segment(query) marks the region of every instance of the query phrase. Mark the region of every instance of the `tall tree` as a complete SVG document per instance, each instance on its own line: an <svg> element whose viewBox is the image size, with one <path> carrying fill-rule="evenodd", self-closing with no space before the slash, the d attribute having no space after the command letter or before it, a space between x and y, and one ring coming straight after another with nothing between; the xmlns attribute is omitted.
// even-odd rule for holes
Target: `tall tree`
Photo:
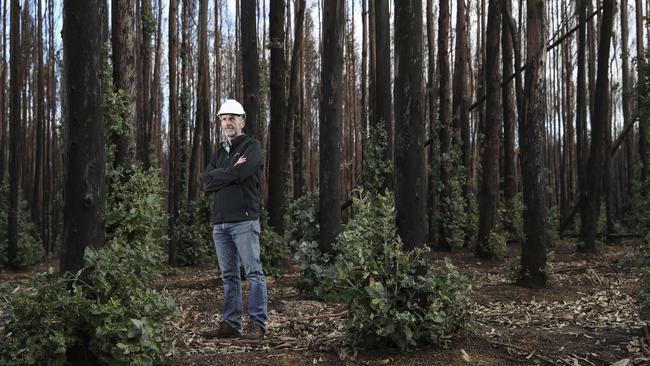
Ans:
<svg viewBox="0 0 650 366"><path fill-rule="evenodd" d="M422 52L422 0L412 0L410 1L400 1L395 4L395 49L396 59L395 88L395 114L399 123L396 127L395 145L400 147L395 153L396 221L399 234L404 241L406 248L412 248L425 244L426 222L425 206L426 183L424 167L424 104L422 70L423 65Z"/></svg>
<svg viewBox="0 0 650 366"><path fill-rule="evenodd" d="M98 247L103 246L104 236L103 213L104 205L105 153L102 93L102 75L103 69L100 0L65 0L64 5L63 28L63 44L66 111L64 129L65 136L64 229L64 239L61 257L60 272L74 274L84 266L83 259L84 251L87 246Z"/></svg>
<svg viewBox="0 0 650 366"><path fill-rule="evenodd" d="M513 81L509 81L502 87L503 121L503 138L504 164L503 168L504 176L504 197L507 202L513 199L517 190L516 182L515 151L515 105ZM512 7L512 0L504 0L502 6L503 6L502 23L502 33L501 40L502 44L503 78L507 78L514 73L513 60L513 36L509 29L509 19Z"/></svg>
<svg viewBox="0 0 650 366"><path fill-rule="evenodd" d="M10 69L10 99L10 130L9 173L9 198L7 232L7 262L10 267L14 267L17 254L17 242L18 238L17 225L18 193L20 172L20 163L19 148L21 133L21 113L22 65L22 55L20 31L20 0L11 0L10 45L10 52L11 58Z"/></svg>
<svg viewBox="0 0 650 366"><path fill-rule="evenodd" d="M270 50L270 110L271 116L270 123L269 192L268 204L270 224L280 233L284 233L284 208L286 193L286 172L285 168L287 153L285 144L286 138L284 125L286 121L286 95L285 91L286 61L284 53L285 21L285 0L271 0L269 11L270 20L269 24L270 40L269 44Z"/></svg>
<svg viewBox="0 0 650 366"><path fill-rule="evenodd" d="M104 244L104 233L103 212L104 208L105 152L102 93L103 60L102 41L101 0L65 0L63 16L63 41L64 73L66 101L64 129L65 138L64 219L64 237L60 263L60 272L75 274L84 267L84 252L87 246L98 247ZM91 365L96 363L84 340L66 351L67 361L75 365Z"/></svg>
<svg viewBox="0 0 650 366"><path fill-rule="evenodd" d="M376 64L375 72L376 92L375 107L376 105L376 120L387 132L388 141L387 146L382 147L384 160L392 162L394 153L393 146L393 133L391 93L391 77L390 33L389 4L389 0L379 0L375 2L375 20L376 32L375 36ZM393 176L387 175L382 186L392 189L393 185Z"/></svg>
<svg viewBox="0 0 650 366"><path fill-rule="evenodd" d="M304 0L297 0L295 3L296 8L295 13L295 31L293 48L292 52L289 85L288 116L287 125L294 126L293 131L293 142L294 147L293 154L293 192L294 198L298 198L303 195L306 183L304 178L303 167L303 142L302 138L303 134L303 121L301 117L301 84L300 71L303 61L302 53L303 45L303 35L306 1Z"/></svg>
<svg viewBox="0 0 650 366"><path fill-rule="evenodd" d="M640 121L639 126L639 149L641 164L641 181L644 182L650 177L650 129L647 121ZM644 9L642 0L636 0L636 37L637 59L637 66L638 70L643 70L646 60L644 49L644 23L643 19ZM638 95L637 104L637 110L642 109L641 100L641 95ZM644 76L639 71L639 81ZM648 194L648 192L644 192L644 194Z"/></svg>
<svg viewBox="0 0 650 366"><path fill-rule="evenodd" d="M210 118L210 87L209 60L207 40L207 24L208 0L200 0L198 39L199 44L198 63L198 78L196 111L196 115L193 132L194 136L192 146L189 169L189 176L188 197L190 201L194 201L197 194L199 157L199 146L203 145L203 160L206 165L209 162L211 151L209 128Z"/></svg>
<svg viewBox="0 0 650 366"><path fill-rule="evenodd" d="M613 26L614 8L614 0L604 0L603 7L603 12L599 34L600 38L598 52L598 67L595 97L595 113L592 117L591 130L592 141L587 168L587 186L580 188L585 190L582 196L585 200L581 204L586 207L582 212L586 215L582 217L582 232L584 236L584 245L579 247L582 252L596 253L596 237L597 223L600 211L602 191L604 162L606 151L605 140L606 128L610 105L609 100L609 60L610 44Z"/></svg>
<svg viewBox="0 0 650 366"><path fill-rule="evenodd" d="M578 184L580 192L579 196L581 216L586 216L586 205L581 203L587 199L584 196L587 190L583 187L587 186L586 165L588 157L587 122L587 105L586 76L587 72L586 67L586 22L587 0L578 0L577 4L579 16L577 74L576 107L576 137ZM581 231L580 238L584 241L584 233Z"/></svg>
<svg viewBox="0 0 650 366"><path fill-rule="evenodd" d="M341 216L340 203L341 187L340 166L341 162L340 149L342 109L342 86L343 48L343 33L345 0L334 0L325 2L323 12L322 52L319 135L320 162L319 167L319 209L320 241L319 246L322 252L333 253L333 243L341 228Z"/></svg>
<svg viewBox="0 0 650 366"><path fill-rule="evenodd" d="M125 170L129 169L134 161L135 149L133 133L135 124L136 88L135 80L136 76L135 63L135 27L133 10L134 6L133 0L112 0L112 47L113 69L113 82L115 89L123 91L125 105L120 116L125 127L124 131L111 130L111 141L116 147L115 159L114 163L116 167L120 166Z"/></svg>
<svg viewBox="0 0 650 366"><path fill-rule="evenodd" d="M453 77L452 104L452 124L453 138L456 144L462 148L462 167L466 172L469 165L470 156L469 133L469 95L468 91L469 73L469 61L468 33L466 19L466 15L465 0L457 0L455 44L455 53ZM469 187L466 180L463 184L464 186L465 199L468 199Z"/></svg>
<svg viewBox="0 0 650 366"><path fill-rule="evenodd" d="M138 130L140 133L140 140L138 144L139 159L143 164L143 169L149 169L151 162L150 158L151 152L152 118L152 111L150 107L150 99L153 93L152 86L152 36L155 30L155 23L153 20L151 0L139 0L141 15L140 19L141 25L140 34L141 38L140 43L140 85L139 97L140 113Z"/></svg>
<svg viewBox="0 0 650 366"><path fill-rule="evenodd" d="M546 97L544 72L546 52L546 23L545 0L527 0L527 55L524 92L519 129L519 134L522 163L523 198L525 207L524 216L524 225L525 239L522 247L521 262L521 270L517 283L522 286L537 288L545 287L548 279L546 269L548 239L546 229L546 183L543 146L545 115L545 101Z"/></svg>
<svg viewBox="0 0 650 366"><path fill-rule="evenodd" d="M256 138L261 139L262 133L261 134L262 127L258 121L259 97L259 60L257 43L256 14L255 1L243 1L240 3L241 9L240 13L241 33L241 39L240 43L242 59L243 77L243 90L244 96L243 105L246 112L246 125L245 129L247 134Z"/></svg>
<svg viewBox="0 0 650 366"><path fill-rule="evenodd" d="M439 176L440 167L439 165L440 161L438 153L438 145L432 142L436 141L438 132L436 103L438 93L436 88L437 84L435 52L435 25L433 11L433 0L427 0L426 18L427 20L427 41L428 63L427 71L428 79L427 90L429 119L428 128L428 135L431 142L428 146L428 182L427 187L428 191L427 195L428 239L430 245L436 245L439 241L439 221L440 217L438 188L440 183Z"/></svg>
<svg viewBox="0 0 650 366"><path fill-rule="evenodd" d="M6 70L7 66L6 57L6 20L7 16L6 5L6 0L3 0L1 5L2 19L2 34L3 36L0 42L2 49L2 58L0 66L1 69L0 74L0 111L2 111L0 114L0 185L4 180L6 165L6 156L7 138L8 132L7 128L6 109Z"/></svg>
<svg viewBox="0 0 650 366"><path fill-rule="evenodd" d="M208 49L208 9L209 5L208 0L202 0L200 6L199 26L200 28L199 33L202 38L199 39L200 48L199 49L199 81L197 107L197 125L201 125L202 133L203 165L206 166L208 164L212 154L211 130L210 126L211 114L211 104L210 75L210 57Z"/></svg>
<svg viewBox="0 0 650 366"><path fill-rule="evenodd" d="M479 219L478 242L476 250L477 256L484 258L492 258L496 256L495 249L489 242L491 233L495 230L497 222L497 212L499 201L499 171L501 116L499 116L500 94L498 58L499 60L499 42L501 19L501 0L490 0L488 7L488 13L486 47L485 82L487 91L485 124L484 129L485 136L482 157L482 168L481 191L479 203Z"/></svg>
<svg viewBox="0 0 650 366"><path fill-rule="evenodd" d="M170 0L169 7L168 44L169 50L168 54L169 100L168 133L169 148L168 151L168 167L169 171L168 180L168 212L170 224L170 237L173 238L174 234L175 223L178 217L180 190L179 180L180 176L179 153L179 142L178 123L179 119L178 108L177 79L178 36L177 23L178 8L176 0ZM176 252L175 243L172 238L168 244L169 262L172 266L176 264Z"/></svg>
<svg viewBox="0 0 650 366"><path fill-rule="evenodd" d="M34 159L35 168L34 169L34 186L32 198L32 207L31 212L32 216L32 220L38 227L42 237L44 227L41 221L42 217L43 199L43 170L45 158L44 150L45 140L45 112L44 108L45 98L43 66L43 35L42 31L43 25L42 4L42 0L38 0L37 5L37 25L36 56L37 60L36 64L37 70L37 74L36 78L37 86L36 90L37 96L36 121L35 125L36 131L36 149Z"/></svg>
<svg viewBox="0 0 650 366"><path fill-rule="evenodd" d="M628 18L628 0L621 0L620 4L621 8L620 16L621 34L622 84L622 104L624 127L633 122L632 116L633 110L632 87L631 82L629 59L629 41ZM630 193L630 183L633 179L633 175L634 169L631 168L634 160L633 155L634 136L632 135L626 139L626 159L629 165L627 171L625 192Z"/></svg>
<svg viewBox="0 0 650 366"><path fill-rule="evenodd" d="M438 87L439 105L439 119L440 127L439 131L441 164L440 165L440 182L442 193L441 197L451 197L450 170L451 166L448 158L449 154L451 139L450 133L451 103L451 98L450 93L451 87L449 57L449 33L450 11L449 0L439 0L438 35L438 67L439 83ZM447 250L451 249L450 240L450 233L447 226L442 222L451 218L449 205L441 203L441 217L439 241L439 248L443 250Z"/></svg>

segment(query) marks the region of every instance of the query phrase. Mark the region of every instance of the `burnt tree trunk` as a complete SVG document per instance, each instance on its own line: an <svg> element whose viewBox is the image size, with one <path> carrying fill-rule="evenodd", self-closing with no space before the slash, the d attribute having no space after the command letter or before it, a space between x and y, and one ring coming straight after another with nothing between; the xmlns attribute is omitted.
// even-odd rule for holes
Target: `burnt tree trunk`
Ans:
<svg viewBox="0 0 650 366"><path fill-rule="evenodd" d="M439 85L438 89L439 103L439 122L440 156L442 157L440 163L440 173L441 197L451 197L450 176L450 167L449 154L451 137L450 136L451 101L450 93L451 87L449 57L449 29L450 13L449 0L439 0L438 37L438 63ZM449 240L451 235L443 221L452 219L450 211L446 204L441 204L441 216L439 242L439 249L446 250L450 250L451 246Z"/></svg>
<svg viewBox="0 0 650 366"><path fill-rule="evenodd" d="M135 40L135 27L133 10L134 6L133 0L112 0L112 38L113 82L115 89L123 91L125 96L125 107L121 116L122 121L127 130L123 131L111 131L111 142L116 146L114 165L126 170L130 169L134 161L135 153L134 137L136 100Z"/></svg>
<svg viewBox="0 0 650 366"><path fill-rule="evenodd" d="M284 53L285 23L285 0L271 0L269 13L270 19L269 25L270 47L270 129L269 170L269 190L268 205L270 225L279 233L284 233L284 207L286 191L286 173L285 166L287 154L285 143L287 136L285 136L286 108L285 91L286 61Z"/></svg>
<svg viewBox="0 0 650 366"><path fill-rule="evenodd" d="M428 108L429 124L428 135L431 142L428 147L428 178L427 191L428 238L430 246L438 246L440 230L439 231L440 219L439 194L438 189L440 182L439 176L440 168L440 161L438 151L438 145L433 142L437 140L438 129L436 114L437 110L436 106L437 90L437 77L435 67L435 28L433 12L433 0L427 0L426 19L427 17L427 41L428 63L427 68L428 82L427 86Z"/></svg>
<svg viewBox="0 0 650 366"><path fill-rule="evenodd" d="M104 224L103 219L105 187L105 157L103 96L102 89L103 85L102 32L101 11L100 0L66 0L64 4L63 25L63 42L65 93L66 104L64 126L65 145L64 154L64 237L60 263L60 272L75 274L84 267L84 251L88 246L99 247L104 246ZM83 359L90 363L84 355L85 351L78 346L68 351L68 360L75 362Z"/></svg>
<svg viewBox="0 0 650 366"><path fill-rule="evenodd" d="M486 45L485 83L487 91L485 126L484 148L482 154L482 168L481 191L479 203L479 219L478 242L475 255L482 258L495 258L498 254L489 243L491 233L495 230L497 222L497 213L499 202L499 171L501 116L499 116L500 92L498 59L499 61L499 40L501 20L501 0L489 0Z"/></svg>
<svg viewBox="0 0 650 366"><path fill-rule="evenodd" d="M503 142L504 158L503 162L504 182L504 199L507 202L513 199L517 192L516 171L515 142L515 123L516 119L515 112L514 83L511 79L502 89L503 115ZM509 31L509 19L512 7L512 0L504 0L503 4L502 21L502 33L501 38L502 44L503 78L508 77L514 73L513 60L513 33Z"/></svg>
<svg viewBox="0 0 650 366"><path fill-rule="evenodd" d="M394 153L393 148L393 134L391 92L391 81L390 77L391 73L390 40L390 20L388 0L379 0L375 2L375 22L376 32L375 36L376 64L375 72L376 92L375 106L376 106L376 123L387 131L387 146L382 147L385 161L392 161ZM393 189L393 177L389 175L385 177L383 188Z"/></svg>
<svg viewBox="0 0 650 366"><path fill-rule="evenodd" d="M168 245L169 262L172 266L176 266L176 248L174 240L174 236L175 224L178 217L180 191L177 183L180 177L179 170L180 166L178 161L179 157L178 150L179 144L178 123L179 119L178 110L177 77L177 62L178 52L177 25L178 8L176 0L170 0L169 9L168 45L169 49L168 55L169 79L169 104L168 127L168 139L169 143L168 156L168 167L169 171L168 180L168 207L170 238Z"/></svg>
<svg viewBox="0 0 650 366"><path fill-rule="evenodd" d="M17 255L17 243L18 239L17 226L18 203L20 172L21 163L19 163L22 158L19 154L19 148L21 133L21 121L22 55L20 31L20 0L11 0L10 43L10 53L11 57L10 64L10 123L9 178L9 196L7 234L7 262L10 268L15 267L15 262Z"/></svg>
<svg viewBox="0 0 650 366"><path fill-rule="evenodd" d="M334 0L324 3L323 16L321 83L319 138L320 157L319 172L319 213L320 235L319 249L325 253L333 253L333 244L341 228L341 214L340 205L341 185L340 166L341 162L340 149L342 110L343 33L345 0Z"/></svg>
<svg viewBox="0 0 650 366"><path fill-rule="evenodd" d="M400 147L395 153L395 193L397 230L404 242L406 248L410 249L423 245L426 237L426 183L424 167L424 137L425 133L423 83L421 70L423 66L422 51L422 0L405 1L395 3L395 50L396 60L395 81L395 115L400 117L396 132L395 144Z"/></svg>
<svg viewBox="0 0 650 366"><path fill-rule="evenodd" d="M591 132L592 140L586 175L587 182L583 196L585 200L581 203L584 207L582 221L582 232L584 236L584 244L578 247L582 252L591 253L596 253L596 233L603 188L603 173L606 150L605 137L609 107L609 60L610 42L612 33L614 12L614 0L604 0L603 14L601 19L600 38L598 52L598 70L595 97L595 112L592 117Z"/></svg>
<svg viewBox="0 0 650 366"><path fill-rule="evenodd" d="M256 15L255 1L242 1L240 5L241 7L240 17L241 25L241 39L240 43L242 59L243 77L243 92L244 96L243 105L246 112L246 120L245 131L250 136L261 140L262 133L257 129L264 130L258 121L259 97L259 60L257 44ZM222 96L217 95L218 99Z"/></svg>
<svg viewBox="0 0 650 366"><path fill-rule="evenodd" d="M524 216L524 227L525 239L522 247L521 262L521 270L517 284L521 286L536 288L546 287L548 279L546 269L548 238L546 227L546 217L547 213L546 200L546 181L543 145L545 117L545 87L544 73L546 50L546 25L545 2L541 0L527 0L527 55L524 92L519 129L520 146L522 157L522 169L523 199L525 207Z"/></svg>
<svg viewBox="0 0 650 366"><path fill-rule="evenodd" d="M301 94L300 70L302 67L303 59L302 55L304 22L306 2L305 0L296 0L295 21L295 30L294 41L291 60L291 65L289 83L288 118L287 125L293 126L293 143L294 147L293 152L293 197L296 199L303 195L306 187L306 182L304 178L303 165L303 142L302 138L303 134L303 121L300 115Z"/></svg>

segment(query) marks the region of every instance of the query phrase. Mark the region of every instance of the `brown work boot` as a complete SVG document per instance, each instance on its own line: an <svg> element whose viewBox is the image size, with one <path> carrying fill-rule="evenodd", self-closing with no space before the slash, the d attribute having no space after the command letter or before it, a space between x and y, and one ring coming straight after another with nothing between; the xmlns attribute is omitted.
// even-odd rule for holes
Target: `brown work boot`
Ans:
<svg viewBox="0 0 650 366"><path fill-rule="evenodd" d="M248 326L246 334L243 337L244 339L254 341L260 341L264 339L265 331L262 327L254 323L250 323Z"/></svg>
<svg viewBox="0 0 650 366"><path fill-rule="evenodd" d="M213 329L206 331L201 334L204 338L209 338L207 339L216 338L220 339L229 338L237 338L241 336L240 331L230 326L227 322L223 321L217 329Z"/></svg>

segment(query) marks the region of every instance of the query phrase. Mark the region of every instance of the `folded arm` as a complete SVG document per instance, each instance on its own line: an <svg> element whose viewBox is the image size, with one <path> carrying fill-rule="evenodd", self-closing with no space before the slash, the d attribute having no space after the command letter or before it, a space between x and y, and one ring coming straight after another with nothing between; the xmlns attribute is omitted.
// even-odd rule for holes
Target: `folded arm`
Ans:
<svg viewBox="0 0 650 366"><path fill-rule="evenodd" d="M212 158L203 175L203 188L205 192L215 192L231 184L237 184L252 176L259 167L261 160L261 148L259 142L253 140L240 155L246 158L244 162L235 164L233 167L219 168L216 167L216 153Z"/></svg>

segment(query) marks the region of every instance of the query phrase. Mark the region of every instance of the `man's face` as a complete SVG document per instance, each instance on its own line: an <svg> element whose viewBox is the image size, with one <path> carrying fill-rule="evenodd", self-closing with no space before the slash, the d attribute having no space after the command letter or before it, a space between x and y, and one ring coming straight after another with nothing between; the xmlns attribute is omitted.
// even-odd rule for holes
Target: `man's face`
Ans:
<svg viewBox="0 0 650 366"><path fill-rule="evenodd" d="M242 134L242 129L245 123L243 118L241 116L233 114L224 114L219 116L222 129L227 137L228 139L232 139Z"/></svg>

